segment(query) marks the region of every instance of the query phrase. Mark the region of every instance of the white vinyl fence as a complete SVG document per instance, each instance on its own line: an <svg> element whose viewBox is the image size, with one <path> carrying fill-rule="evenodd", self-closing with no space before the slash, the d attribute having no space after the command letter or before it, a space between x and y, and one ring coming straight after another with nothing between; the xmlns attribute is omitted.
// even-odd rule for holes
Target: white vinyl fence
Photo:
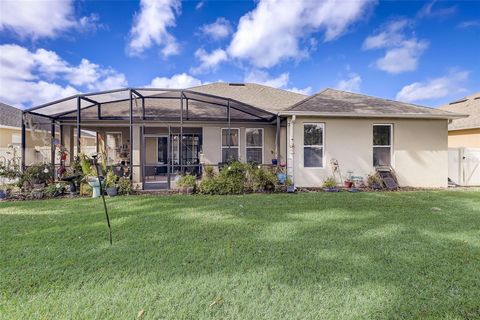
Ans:
<svg viewBox="0 0 480 320"><path fill-rule="evenodd" d="M448 152L449 154L449 178L454 182L459 185L464 186L480 186L480 148L449 148Z"/></svg>

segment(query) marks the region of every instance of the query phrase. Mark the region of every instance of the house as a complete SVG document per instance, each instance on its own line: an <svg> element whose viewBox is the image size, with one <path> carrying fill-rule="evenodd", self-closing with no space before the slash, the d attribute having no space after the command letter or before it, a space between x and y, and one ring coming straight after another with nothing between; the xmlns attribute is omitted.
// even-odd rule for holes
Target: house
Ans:
<svg viewBox="0 0 480 320"><path fill-rule="evenodd" d="M480 186L480 92L464 98L447 104L441 107L442 110L469 115L467 117L450 121L448 128L449 164L449 177L453 183L463 186Z"/></svg>
<svg viewBox="0 0 480 320"><path fill-rule="evenodd" d="M176 177L186 172L200 175L204 166L220 166L233 159L270 165L274 162L286 165L286 171L297 187L319 187L325 179L333 174L330 162L335 159L344 178L351 174L366 178L378 166L391 166L396 172L400 185L418 187L447 187L447 121L463 117L456 113L331 89L309 96L251 83L213 83L184 90L141 88L131 88L77 95L25 110L26 121L32 117L42 117L53 124L51 134L59 134L62 143L72 155L85 151L81 141L83 129L98 134L99 149L107 149L109 165L123 167L135 184L144 189L171 188Z"/></svg>
<svg viewBox="0 0 480 320"><path fill-rule="evenodd" d="M440 107L440 109L456 113L466 114L469 117L452 120L448 127L448 141L449 147L454 148L464 147L469 148L480 148L480 92L477 93L456 101L452 102Z"/></svg>
<svg viewBox="0 0 480 320"><path fill-rule="evenodd" d="M0 102L0 163L7 163L20 165L22 156L21 143L22 145L22 110ZM45 127L42 123L42 130L38 130L38 135L29 128L27 131L31 133L26 135L26 142L29 147L26 151L26 164L38 162L50 162L51 139L50 134L50 126ZM91 133L83 131L82 144L95 147L96 143L96 137ZM32 117L39 126L42 121L40 117Z"/></svg>

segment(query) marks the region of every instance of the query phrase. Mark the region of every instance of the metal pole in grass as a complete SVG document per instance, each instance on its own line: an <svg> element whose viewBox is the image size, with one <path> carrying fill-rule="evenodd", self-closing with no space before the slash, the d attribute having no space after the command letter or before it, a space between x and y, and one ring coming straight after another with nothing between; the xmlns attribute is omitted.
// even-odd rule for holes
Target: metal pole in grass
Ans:
<svg viewBox="0 0 480 320"><path fill-rule="evenodd" d="M104 210L106 218L109 231L109 239L111 246L112 244L112 234L109 216L108 213L108 211L106 203L102 186L102 182L100 180L99 170L97 165L98 163L97 159L98 155L94 155L92 156L95 168L96 168L97 178L99 182L100 188L100 192L102 199L104 207Z"/></svg>

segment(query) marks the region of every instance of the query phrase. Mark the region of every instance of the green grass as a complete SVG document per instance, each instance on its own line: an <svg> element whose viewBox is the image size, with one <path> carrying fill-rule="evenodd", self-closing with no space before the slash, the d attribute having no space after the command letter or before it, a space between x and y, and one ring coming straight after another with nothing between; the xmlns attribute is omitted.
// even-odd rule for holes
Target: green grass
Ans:
<svg viewBox="0 0 480 320"><path fill-rule="evenodd" d="M234 196L132 196L107 199L112 219L114 244L109 246L101 199L69 199L7 203L0 203L0 319L135 319L140 310L144 310L143 319L340 319L409 318L478 319L480 315L480 192L418 192L339 194L320 193Z"/></svg>

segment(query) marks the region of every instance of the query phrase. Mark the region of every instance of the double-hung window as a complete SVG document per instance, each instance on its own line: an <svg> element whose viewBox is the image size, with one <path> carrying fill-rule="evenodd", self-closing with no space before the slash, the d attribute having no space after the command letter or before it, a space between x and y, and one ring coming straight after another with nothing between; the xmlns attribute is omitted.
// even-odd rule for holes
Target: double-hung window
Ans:
<svg viewBox="0 0 480 320"><path fill-rule="evenodd" d="M373 167L384 166L391 166L392 148L392 136L393 128L392 124L373 124Z"/></svg>
<svg viewBox="0 0 480 320"><path fill-rule="evenodd" d="M232 161L239 160L239 141L240 133L238 128L232 128L230 129L226 128L221 129L222 135L222 162L226 163Z"/></svg>
<svg viewBox="0 0 480 320"><path fill-rule="evenodd" d="M254 162L258 164L263 164L263 128L246 128L246 162Z"/></svg>
<svg viewBox="0 0 480 320"><path fill-rule="evenodd" d="M305 123L303 127L303 141L304 163L304 167L311 167L324 168L324 123Z"/></svg>

